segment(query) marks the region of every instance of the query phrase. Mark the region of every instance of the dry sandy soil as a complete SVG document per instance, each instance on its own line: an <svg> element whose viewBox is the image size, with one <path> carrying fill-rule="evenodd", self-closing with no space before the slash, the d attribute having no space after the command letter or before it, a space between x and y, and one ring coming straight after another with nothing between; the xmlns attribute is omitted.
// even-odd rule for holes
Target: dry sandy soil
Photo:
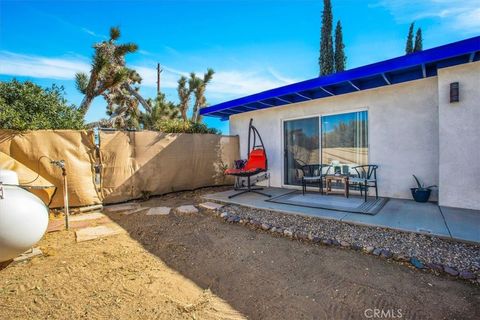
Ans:
<svg viewBox="0 0 480 320"><path fill-rule="evenodd" d="M464 282L411 269L396 263L353 251L298 242L252 230L240 225L230 225L202 210L198 215L146 216L143 211L131 215L109 214L110 218L124 229L126 233L99 240L76 243L73 231L48 233L39 245L46 255L10 266L0 272L0 319L194 319L228 319L245 317L253 319L364 319L373 314L373 309L381 309L404 319L480 319L480 288ZM204 190L170 195L149 200L146 204L154 206L173 206L200 202L199 195L212 190Z"/></svg>

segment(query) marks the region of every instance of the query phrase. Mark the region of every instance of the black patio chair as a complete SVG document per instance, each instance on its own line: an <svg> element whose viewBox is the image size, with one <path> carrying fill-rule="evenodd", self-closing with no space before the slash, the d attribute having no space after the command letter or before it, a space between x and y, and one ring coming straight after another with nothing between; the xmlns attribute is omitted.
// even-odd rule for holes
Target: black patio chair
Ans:
<svg viewBox="0 0 480 320"><path fill-rule="evenodd" d="M376 170L378 169L378 165L361 165L352 168L357 172L357 176L349 179L349 184L354 188L358 188L362 196L364 192L365 202L367 201L368 193L369 188L375 188L376 199L378 199L378 186L377 181Z"/></svg>
<svg viewBox="0 0 480 320"><path fill-rule="evenodd" d="M308 164L302 166L301 169L303 174L301 178L302 186L302 194L304 195L306 191L307 184L318 184L320 193L323 194L323 179L328 173L332 165L324 164ZM328 168L325 172L324 168Z"/></svg>

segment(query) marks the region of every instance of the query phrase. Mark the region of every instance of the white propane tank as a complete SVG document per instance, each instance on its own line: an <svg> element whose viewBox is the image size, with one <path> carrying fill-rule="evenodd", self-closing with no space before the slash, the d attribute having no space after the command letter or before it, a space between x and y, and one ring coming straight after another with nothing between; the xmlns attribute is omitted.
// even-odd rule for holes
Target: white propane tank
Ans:
<svg viewBox="0 0 480 320"><path fill-rule="evenodd" d="M0 262L4 262L16 257L30 248L42 238L47 228L49 219L48 214L48 209L42 201L38 197L18 186L18 176L14 171L6 170L0 170Z"/></svg>

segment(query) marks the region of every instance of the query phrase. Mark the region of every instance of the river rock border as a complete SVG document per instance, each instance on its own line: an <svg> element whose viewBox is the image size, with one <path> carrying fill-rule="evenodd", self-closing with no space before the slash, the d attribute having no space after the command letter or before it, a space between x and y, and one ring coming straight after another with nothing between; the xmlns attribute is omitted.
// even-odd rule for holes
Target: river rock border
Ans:
<svg viewBox="0 0 480 320"><path fill-rule="evenodd" d="M431 272L437 275L443 274L460 279L465 280L476 285L480 285L480 272L474 272L467 270L463 270L457 266L423 261L417 257L402 253L395 253L383 247L366 246L355 242L351 243L341 239L320 237L319 235L313 233L309 233L299 230L294 226L277 225L246 217L226 211L232 205L229 205L221 209L213 210L206 210L228 223L244 225L252 229L269 233L278 236L309 243L326 246L330 246L357 251L376 256L380 258L392 260L404 265L412 267L418 270ZM234 205L244 210L249 210L251 208ZM345 223L339 221L336 223Z"/></svg>

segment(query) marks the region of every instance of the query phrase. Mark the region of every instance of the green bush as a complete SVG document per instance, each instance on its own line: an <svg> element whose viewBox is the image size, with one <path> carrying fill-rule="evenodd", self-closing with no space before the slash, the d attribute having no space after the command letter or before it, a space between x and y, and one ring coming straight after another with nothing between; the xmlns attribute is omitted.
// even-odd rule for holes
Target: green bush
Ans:
<svg viewBox="0 0 480 320"><path fill-rule="evenodd" d="M84 122L82 114L72 105L68 105L64 95L64 89L53 84L51 88L45 89L29 81L24 82L20 82L15 79L9 82L0 82L0 128L5 129L22 130L55 129L84 129Z"/></svg>
<svg viewBox="0 0 480 320"><path fill-rule="evenodd" d="M185 121L181 119L163 119L156 122L154 128L159 131L167 133L189 133L212 134L220 134L221 132L214 128L208 128L205 124L201 123L197 123L190 121Z"/></svg>

